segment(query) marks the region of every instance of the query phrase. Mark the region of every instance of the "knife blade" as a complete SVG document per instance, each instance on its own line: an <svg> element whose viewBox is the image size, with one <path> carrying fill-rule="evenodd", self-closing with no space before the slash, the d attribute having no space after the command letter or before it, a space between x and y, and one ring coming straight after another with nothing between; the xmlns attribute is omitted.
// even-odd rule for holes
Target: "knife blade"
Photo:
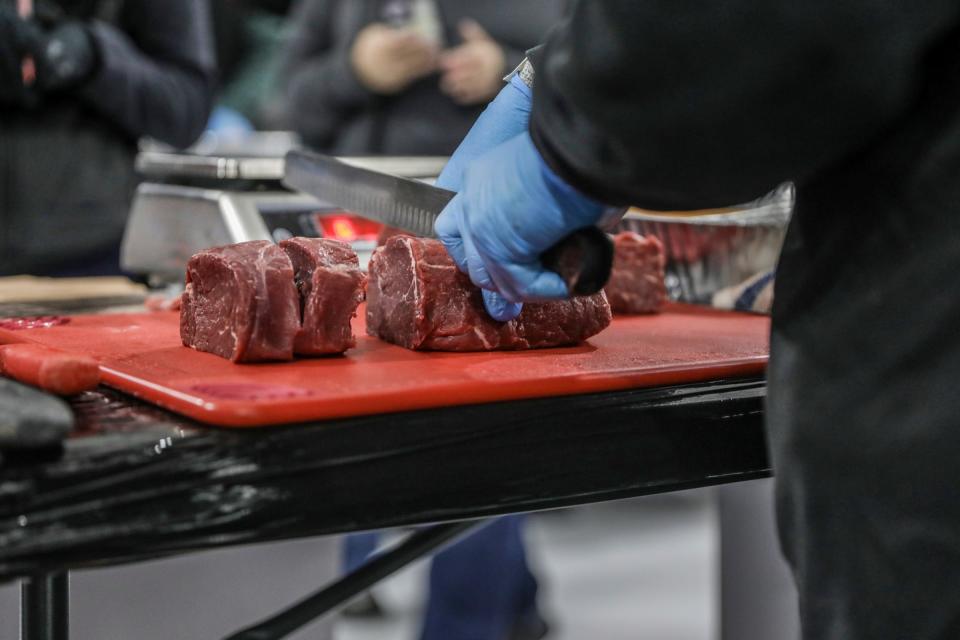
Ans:
<svg viewBox="0 0 960 640"><path fill-rule="evenodd" d="M435 237L434 222L456 193L420 182L349 165L333 157L294 149L286 155L283 183L287 186L354 213L423 237ZM591 226L576 230L540 256L543 267L558 274L564 279L572 295L590 295L601 290L609 278L613 260L613 246L608 236L598 228Z"/></svg>

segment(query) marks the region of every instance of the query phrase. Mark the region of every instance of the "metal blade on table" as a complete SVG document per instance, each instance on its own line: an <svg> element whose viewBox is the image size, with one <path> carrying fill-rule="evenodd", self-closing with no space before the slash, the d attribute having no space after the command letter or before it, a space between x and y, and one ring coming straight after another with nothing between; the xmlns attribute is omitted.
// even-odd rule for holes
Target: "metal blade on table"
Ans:
<svg viewBox="0 0 960 640"><path fill-rule="evenodd" d="M291 151L287 154L283 182L289 187L309 194L323 201L357 214L423 237L434 237L434 221L456 193L420 182L349 165L332 157L301 151Z"/></svg>

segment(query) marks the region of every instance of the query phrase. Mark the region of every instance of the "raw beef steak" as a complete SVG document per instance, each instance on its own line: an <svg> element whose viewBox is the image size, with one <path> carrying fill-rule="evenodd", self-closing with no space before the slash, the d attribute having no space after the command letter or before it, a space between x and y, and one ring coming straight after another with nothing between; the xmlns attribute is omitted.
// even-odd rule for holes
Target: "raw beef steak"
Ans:
<svg viewBox="0 0 960 640"><path fill-rule="evenodd" d="M351 327L351 320L356 314L357 306L363 301L365 278L359 267L358 257L349 245L334 240L298 237L280 242L280 247L289 257L294 267L294 281L299 292L302 324L294 343L294 352L301 355L317 355L342 353L356 344Z"/></svg>
<svg viewBox="0 0 960 640"><path fill-rule="evenodd" d="M367 315L367 332L385 340L411 349L453 351L478 351L543 348L578 344L607 327L611 320L610 308L603 293L561 301L526 305L518 319L503 323L492 320L484 309L480 290L471 283L468 277L459 271L439 241L396 235L374 253L369 268Z"/></svg>
<svg viewBox="0 0 960 640"><path fill-rule="evenodd" d="M652 313L659 311L667 299L664 277L665 257L663 245L656 237L650 236L645 237L632 232L622 232L614 237L614 262L610 278L605 289L612 311L616 314L629 314Z"/></svg>
<svg viewBox="0 0 960 640"><path fill-rule="evenodd" d="M181 338L184 345L215 354L236 362L249 362L292 359L294 338L299 329L299 298L293 279L293 267L286 253L270 241L252 241L204 250L194 255L188 263L180 319Z"/></svg>
<svg viewBox="0 0 960 640"><path fill-rule="evenodd" d="M413 236L414 234L398 228L390 226L383 226L378 235L377 242L377 246L383 246L392 237L400 235Z"/></svg>

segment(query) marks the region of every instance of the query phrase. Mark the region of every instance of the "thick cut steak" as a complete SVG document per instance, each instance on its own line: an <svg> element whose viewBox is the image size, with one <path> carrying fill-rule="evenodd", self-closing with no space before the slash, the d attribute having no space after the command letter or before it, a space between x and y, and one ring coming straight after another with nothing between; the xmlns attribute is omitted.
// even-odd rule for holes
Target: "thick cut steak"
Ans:
<svg viewBox="0 0 960 640"><path fill-rule="evenodd" d="M605 289L612 311L616 314L629 314L652 313L659 311L667 299L664 277L665 259L664 249L660 240L652 236L644 236L631 232L622 232L614 237L614 262L610 278Z"/></svg>
<svg viewBox="0 0 960 640"><path fill-rule="evenodd" d="M377 246L383 246L392 237L400 235L403 236L414 236L411 233L395 227L389 226L383 226L378 235Z"/></svg>
<svg viewBox="0 0 960 640"><path fill-rule="evenodd" d="M611 320L611 312L604 293L561 301L526 305L518 319L504 323L493 320L484 310L480 290L471 283L468 277L459 271L439 241L405 236L397 236L389 239L383 247L378 248L371 259L367 292L367 329L370 334L411 349L453 351L477 351L543 348L578 344L607 327Z"/></svg>
<svg viewBox="0 0 960 640"><path fill-rule="evenodd" d="M300 307L302 311L302 326L295 339L294 346L295 353L305 355L339 354L356 345L356 341L352 332L351 321L364 297L365 278L359 267L358 257L350 246L334 240L298 237L280 242L280 247L289 257L294 267L294 279L300 295Z"/></svg>
<svg viewBox="0 0 960 640"><path fill-rule="evenodd" d="M299 298L294 282L292 264L286 253L270 241L252 241L204 250L194 255L188 263L180 319L181 337L184 345L215 354L236 362L249 362L292 359L294 338L299 330Z"/></svg>

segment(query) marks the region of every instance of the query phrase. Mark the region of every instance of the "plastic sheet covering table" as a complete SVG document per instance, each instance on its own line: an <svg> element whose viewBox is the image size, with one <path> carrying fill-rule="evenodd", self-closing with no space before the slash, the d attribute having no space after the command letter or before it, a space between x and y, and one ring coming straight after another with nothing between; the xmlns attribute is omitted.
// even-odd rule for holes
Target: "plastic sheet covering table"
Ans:
<svg viewBox="0 0 960 640"><path fill-rule="evenodd" d="M0 580L33 576L34 596L66 594L61 571L131 562L223 546L407 525L464 522L503 514L561 507L756 478L770 474L762 425L765 381L757 376L546 398L539 398L381 414L259 429L224 429L205 426L106 388L73 399L81 429L58 451L26 453L5 451L0 473ZM434 544L458 531L450 529L434 534ZM42 611L66 611L53 600ZM56 635L37 635L30 638L63 638Z"/></svg>

